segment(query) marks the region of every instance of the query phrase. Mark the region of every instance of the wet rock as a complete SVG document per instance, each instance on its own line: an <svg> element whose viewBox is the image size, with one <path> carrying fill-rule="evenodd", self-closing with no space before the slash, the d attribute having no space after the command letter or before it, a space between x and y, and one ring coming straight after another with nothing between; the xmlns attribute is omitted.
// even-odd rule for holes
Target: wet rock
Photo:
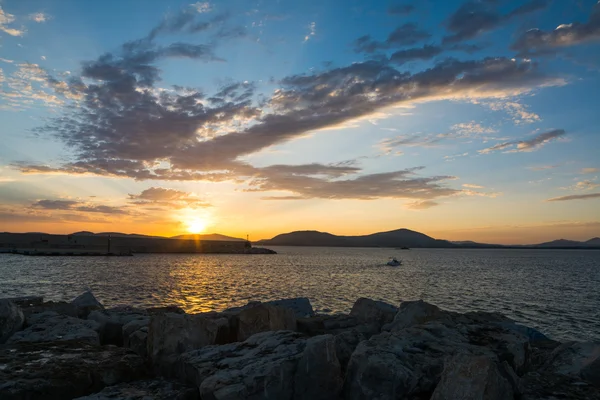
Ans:
<svg viewBox="0 0 600 400"><path fill-rule="evenodd" d="M185 312L181 307L174 305L169 305L167 306L151 307L146 309L147 314L150 315L169 313L181 314L185 314Z"/></svg>
<svg viewBox="0 0 600 400"><path fill-rule="evenodd" d="M485 356L473 356L460 354L448 359L445 364L441 379L430 400L453 400L457 399L466 400L514 400L514 395L513 388L511 384L501 373L495 360Z"/></svg>
<svg viewBox="0 0 600 400"><path fill-rule="evenodd" d="M98 322L100 326L99 331L101 344L111 344L119 346L123 346L124 341L123 334L123 326L130 322L137 320L143 320L147 326L149 318L144 310L135 309L127 307L120 307L107 310L90 312L87 319Z"/></svg>
<svg viewBox="0 0 600 400"><path fill-rule="evenodd" d="M326 399L336 399L341 383L341 374L334 347L333 337L329 335L307 339L297 332L280 331L276 332L265 332L254 335L242 343L235 343L219 346L211 346L181 355L181 370L188 380L199 387L202 399L305 399L309 398Z"/></svg>
<svg viewBox="0 0 600 400"><path fill-rule="evenodd" d="M11 336L22 328L25 320L23 313L17 305L11 301L6 299L0 299L0 344L5 343Z"/></svg>
<svg viewBox="0 0 600 400"><path fill-rule="evenodd" d="M91 291L86 291L71 301L71 304L78 308L78 316L81 318L86 318L91 311L104 309L103 305L95 298Z"/></svg>
<svg viewBox="0 0 600 400"><path fill-rule="evenodd" d="M284 299L266 302L265 304L269 304L277 307L288 308L293 310L297 318L301 318L310 317L314 316L314 311L309 299L305 297L300 298L294 298Z"/></svg>
<svg viewBox="0 0 600 400"><path fill-rule="evenodd" d="M359 298L354 304L349 315L356 317L363 322L370 322L375 323L381 326L393 321L395 316L398 311L397 307L381 301L376 301L366 298Z"/></svg>
<svg viewBox="0 0 600 400"><path fill-rule="evenodd" d="M234 339L228 341L244 341L254 334L267 331L288 330L296 330L297 326L295 313L293 309L278 307L265 303L253 303L241 308L227 311L221 314L228 317L232 334Z"/></svg>
<svg viewBox="0 0 600 400"><path fill-rule="evenodd" d="M23 330L18 332L11 336L7 343L42 342L69 341L77 341L86 342L92 344L100 344L98 332L99 326L95 321L89 321L58 314L54 312L46 312L30 316L30 326Z"/></svg>
<svg viewBox="0 0 600 400"><path fill-rule="evenodd" d="M440 319L448 322L451 318L451 313L441 310L437 306L427 303L422 300L410 301L402 302L398 310L391 323L386 325L383 329L391 331L400 330L413 326Z"/></svg>
<svg viewBox="0 0 600 400"><path fill-rule="evenodd" d="M19 343L3 347L0 352L0 400L25 399L29 400L70 399L96 392L107 386L138 379L145 378L147 372L142 359L128 350L112 346L101 347L79 342L48 342L44 343Z"/></svg>
<svg viewBox="0 0 600 400"><path fill-rule="evenodd" d="M214 344L225 343L229 337L229 323L227 319L213 314L206 314L186 315L168 313L153 315L148 328L147 345L147 353L157 370L169 376L173 374L172 368L177 358L181 353Z"/></svg>
<svg viewBox="0 0 600 400"><path fill-rule="evenodd" d="M184 385L180 383L160 379L155 380L145 380L119 384L107 387L97 393L87 396L77 398L76 400L146 400L152 399L155 400L195 400L199 399L199 393L197 388Z"/></svg>

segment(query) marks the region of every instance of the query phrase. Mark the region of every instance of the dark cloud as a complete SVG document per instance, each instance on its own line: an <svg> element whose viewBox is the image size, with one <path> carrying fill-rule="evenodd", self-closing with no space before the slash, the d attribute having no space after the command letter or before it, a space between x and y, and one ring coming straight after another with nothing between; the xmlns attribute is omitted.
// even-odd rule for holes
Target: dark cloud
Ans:
<svg viewBox="0 0 600 400"><path fill-rule="evenodd" d="M423 47L397 51L390 56L390 61L396 64L401 65L407 62L417 60L428 60L442 53L445 50L441 47L433 45L425 45Z"/></svg>
<svg viewBox="0 0 600 400"><path fill-rule="evenodd" d="M31 205L35 208L40 208L50 210L69 210L80 202L69 200L40 200Z"/></svg>
<svg viewBox="0 0 600 400"><path fill-rule="evenodd" d="M577 22L559 25L555 30L546 32L539 29L533 29L526 32L519 36L511 48L523 56L541 55L554 52L558 48L571 46L593 41L600 41L600 3L596 3L592 10L588 22L582 23Z"/></svg>
<svg viewBox="0 0 600 400"><path fill-rule="evenodd" d="M36 202L31 205L32 208L48 210L69 211L89 212L107 214L127 214L129 213L121 208L102 205L89 204L73 200L50 200L44 199Z"/></svg>
<svg viewBox="0 0 600 400"><path fill-rule="evenodd" d="M552 202L559 201L580 200L592 199L596 198L600 198L600 193L589 193L591 194L573 195L563 196L559 197L551 198L545 201Z"/></svg>
<svg viewBox="0 0 600 400"><path fill-rule="evenodd" d="M373 53L377 51L400 47L413 45L428 39L431 38L431 34L418 28L416 24L412 23L405 23L390 33L385 41L377 41L372 39L369 35L363 36L357 39L354 44L354 48L355 52Z"/></svg>
<svg viewBox="0 0 600 400"><path fill-rule="evenodd" d="M466 40L472 39L485 32L493 30L517 17L543 9L550 3L546 0L531 0L506 14L502 14L497 8L494 2L486 2L468 1L460 6L455 13L451 15L446 24L447 29L451 34L443 38L443 44L456 43Z"/></svg>
<svg viewBox="0 0 600 400"><path fill-rule="evenodd" d="M170 208L197 207L209 207L210 204L202 200L193 194L188 192L173 189L157 187L152 187L143 191L139 195L129 194L129 199L134 203L140 205L157 205L166 206Z"/></svg>
<svg viewBox="0 0 600 400"><path fill-rule="evenodd" d="M415 6L411 4L396 4L388 7L387 12L391 15L406 15L410 14L415 11Z"/></svg>
<svg viewBox="0 0 600 400"><path fill-rule="evenodd" d="M530 140L512 141L501 143L485 149L477 151L482 154L485 154L500 150L511 148L513 148L507 152L531 152L538 149L547 143L566 134L565 130L561 129L557 129L539 134Z"/></svg>

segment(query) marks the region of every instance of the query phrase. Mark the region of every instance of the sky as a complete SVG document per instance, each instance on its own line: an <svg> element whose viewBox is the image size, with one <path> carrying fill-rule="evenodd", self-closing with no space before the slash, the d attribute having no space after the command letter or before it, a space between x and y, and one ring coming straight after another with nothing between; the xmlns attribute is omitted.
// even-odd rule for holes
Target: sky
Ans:
<svg viewBox="0 0 600 400"><path fill-rule="evenodd" d="M0 231L61 233L114 231L171 236L191 232L218 233L256 240L295 230L316 230L349 235L408 228L442 239L512 244L536 243L561 238L584 240L600 235L600 3L595 0L354 1L160 1L0 0Z"/></svg>

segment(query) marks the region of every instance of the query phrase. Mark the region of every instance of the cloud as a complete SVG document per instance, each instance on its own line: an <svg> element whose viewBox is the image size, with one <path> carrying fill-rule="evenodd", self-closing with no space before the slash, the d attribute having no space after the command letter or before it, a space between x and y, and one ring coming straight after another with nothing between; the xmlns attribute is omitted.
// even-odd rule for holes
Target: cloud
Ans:
<svg viewBox="0 0 600 400"><path fill-rule="evenodd" d="M379 41L373 40L368 34L357 39L354 43L354 50L358 53L373 53L377 51L412 45L431 38L431 34L418 28L416 24L412 23L406 23L398 27L390 33L385 41Z"/></svg>
<svg viewBox="0 0 600 400"><path fill-rule="evenodd" d="M464 3L451 15L446 24L447 29L451 34L444 37L443 44L456 43L475 38L483 33L493 30L517 17L543 9L550 3L546 0L531 0L506 14L499 13L496 5L489 2L484 2L468 1Z"/></svg>
<svg viewBox="0 0 600 400"><path fill-rule="evenodd" d="M438 147L442 138L431 135L422 136L418 135L400 135L393 138L382 139L377 146L384 154L390 154L403 155L402 151L393 151L397 148L402 147L423 147L425 148Z"/></svg>
<svg viewBox="0 0 600 400"><path fill-rule="evenodd" d="M432 45L424 45L423 47L413 48L405 50L401 50L393 53L390 57L390 61L396 64L401 65L407 62L417 60L428 60L442 53L445 50L441 47Z"/></svg>
<svg viewBox="0 0 600 400"><path fill-rule="evenodd" d="M477 136L483 134L494 133L498 131L490 127L486 127L474 121L471 121L466 123L459 123L452 126L451 129L454 133L456 135L464 137L468 137Z"/></svg>
<svg viewBox="0 0 600 400"><path fill-rule="evenodd" d="M560 201L581 200L585 200L589 199L600 198L600 193L591 193L589 194L575 195L571 195L552 198L546 200L546 201L551 202Z"/></svg>
<svg viewBox="0 0 600 400"><path fill-rule="evenodd" d="M577 22L560 25L552 31L543 31L539 29L531 29L519 36L510 48L518 52L522 56L542 55L556 52L558 48L571 46L600 40L600 3L596 3L592 8L588 21L584 23Z"/></svg>
<svg viewBox="0 0 600 400"><path fill-rule="evenodd" d="M429 200L424 200L426 201L418 201L409 203L405 205L406 208L414 210L422 210L431 208L440 205L437 202Z"/></svg>
<svg viewBox="0 0 600 400"><path fill-rule="evenodd" d="M210 3L208 2L197 2L189 5L191 7L199 13L206 13L212 11L212 7Z"/></svg>
<svg viewBox="0 0 600 400"><path fill-rule="evenodd" d="M308 32L304 38L304 42L306 42L316 35L316 24L315 22L311 22L308 27L309 31Z"/></svg>
<svg viewBox="0 0 600 400"><path fill-rule="evenodd" d="M143 191L139 195L129 194L129 200L138 205L159 205L166 206L170 208L201 207L209 207L210 204L202 200L192 193L166 188L156 187L152 187Z"/></svg>
<svg viewBox="0 0 600 400"><path fill-rule="evenodd" d="M467 188L480 189L484 188L486 187L474 184L463 184L462 186Z"/></svg>
<svg viewBox="0 0 600 400"><path fill-rule="evenodd" d="M477 151L481 154L487 154L495 151L502 150L516 146L516 147L507 152L531 152L537 150L547 143L565 135L567 133L562 129L557 129L536 135L533 139L500 143L491 147Z"/></svg>
<svg viewBox="0 0 600 400"><path fill-rule="evenodd" d="M596 178L589 180L585 180L577 182L576 184L568 187L563 187L560 189L571 190L591 190L600 187L600 184L596 183L595 182Z"/></svg>
<svg viewBox="0 0 600 400"><path fill-rule="evenodd" d="M86 212L106 214L128 214L128 211L120 207L116 207L86 203L73 200L40 200L32 204L31 207L34 208L47 210L70 211Z"/></svg>
<svg viewBox="0 0 600 400"><path fill-rule="evenodd" d="M47 14L40 12L32 14L29 15L29 19L39 23L42 23L47 21L52 18L52 17Z"/></svg>
<svg viewBox="0 0 600 400"><path fill-rule="evenodd" d="M527 168L533 171L541 171L553 169L559 167L559 165L545 165L541 166L535 166L529 167Z"/></svg>
<svg viewBox="0 0 600 400"><path fill-rule="evenodd" d="M528 111L526 106L514 101L494 101L492 102L484 102L480 103L490 108L490 109L494 111L504 111L510 115L514 123L518 125L538 122L542 121L539 115L535 113Z"/></svg>
<svg viewBox="0 0 600 400"><path fill-rule="evenodd" d="M600 168L582 168L580 171L580 173L585 174L600 172Z"/></svg>
<svg viewBox="0 0 600 400"><path fill-rule="evenodd" d="M5 58L0 58L0 61L7 63L12 63L10 64L14 63L14 60L4 59Z"/></svg>
<svg viewBox="0 0 600 400"><path fill-rule="evenodd" d="M4 12L0 4L0 30L12 36L23 36L26 32L23 28L21 29L11 28L6 25L12 24L15 20L14 15Z"/></svg>
<svg viewBox="0 0 600 400"><path fill-rule="evenodd" d="M410 14L415 11L415 6L411 4L396 4L388 7L387 12L391 15L406 15Z"/></svg>

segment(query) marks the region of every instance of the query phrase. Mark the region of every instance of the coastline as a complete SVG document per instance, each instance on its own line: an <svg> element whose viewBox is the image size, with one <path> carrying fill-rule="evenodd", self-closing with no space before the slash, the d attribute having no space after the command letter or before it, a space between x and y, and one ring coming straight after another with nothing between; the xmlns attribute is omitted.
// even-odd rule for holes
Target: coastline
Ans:
<svg viewBox="0 0 600 400"><path fill-rule="evenodd" d="M140 308L124 307L105 309L89 291L70 302L45 302L39 297L0 300L0 389L0 399L142 398L128 396L133 392L159 399L361 399L430 398L434 400L460 398L459 393L468 393L474 399L543 399L556 395L564 399L600 399L600 342L555 342L536 330L516 323L500 314L480 312L454 313L419 300L403 302L398 306L363 298L358 299L349 314L315 315L308 298L299 298L260 303L256 302L219 312L187 314L177 307Z"/></svg>

